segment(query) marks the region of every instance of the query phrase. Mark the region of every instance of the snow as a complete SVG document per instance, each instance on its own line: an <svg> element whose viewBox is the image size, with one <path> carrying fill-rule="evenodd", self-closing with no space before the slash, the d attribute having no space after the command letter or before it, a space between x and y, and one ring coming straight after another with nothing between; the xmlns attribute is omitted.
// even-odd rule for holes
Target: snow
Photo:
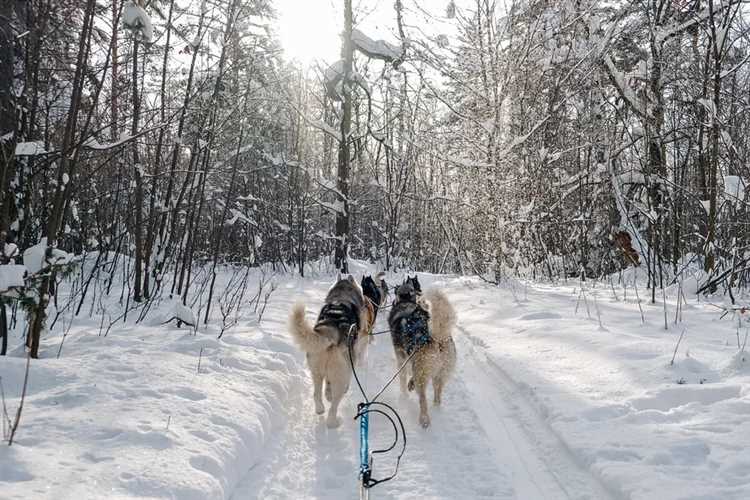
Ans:
<svg viewBox="0 0 750 500"><path fill-rule="evenodd" d="M642 322L633 287L634 272L625 272L610 283L590 281L582 292L578 281L557 285L509 281L498 287L474 278L418 274L423 286L443 288L460 315L454 336L458 353L457 371L447 386L442 408L433 410L430 430L417 426L418 406L414 395L402 396L397 383L384 392L383 401L397 407L407 429L407 447L396 479L373 488L372 498L397 499L424 498L438 499L745 500L750 489L750 438L745 427L750 414L750 359L737 348L738 311L720 320L720 310L688 293L681 324L673 324L677 291L667 290L668 330L664 330L663 305L642 303L646 322ZM313 320L334 277L311 265L306 279L283 274L261 323L244 317L218 341L215 327L177 328L175 324L120 322L106 333L100 330L100 317L75 319L59 359L55 358L63 331L59 325L43 339L42 358L31 363L29 392L14 446L0 446L0 488L3 498L111 498L356 499L359 424L348 417L339 429L329 430L313 408L311 383L304 356L293 344L284 326L291 304L302 298ZM387 334L375 338L359 371L366 391L373 394L390 378L396 364ZM16 410L26 359L18 350L0 362L0 372L10 414ZM371 448L391 444L392 430L380 417L371 417ZM386 454L375 457L374 476L389 475L396 455ZM353 417L361 397L352 388L342 404L342 416ZM351 271L374 273L376 267L354 260ZM160 304L162 315L172 312L179 300ZM405 275L388 273L388 284L398 283ZM672 366L676 340L685 331ZM374 330L387 328L383 314ZM228 280L223 270L216 285L220 287ZM20 331L11 345L22 343Z"/></svg>
<svg viewBox="0 0 750 500"><path fill-rule="evenodd" d="M47 245L47 237L41 239L40 243L26 249L23 253L23 263L30 274L35 274L49 266L59 266L72 263L75 259L73 255L55 248L51 249L49 257L46 257Z"/></svg>
<svg viewBox="0 0 750 500"><path fill-rule="evenodd" d="M614 83L621 95L638 114L645 117L647 114L646 109L641 100L627 82L626 75L618 70L609 55L605 55L603 59L606 67Z"/></svg>
<svg viewBox="0 0 750 500"><path fill-rule="evenodd" d="M383 40L374 40L357 29L353 29L351 36L352 42L357 50L374 59L379 59L390 62L400 59L402 51L401 47L394 45Z"/></svg>
<svg viewBox="0 0 750 500"><path fill-rule="evenodd" d="M132 136L128 132L124 132L120 135L120 139L117 141L109 143L99 143L95 138L91 137L84 142L83 145L86 148L96 150L107 150L115 148L120 146L131 140Z"/></svg>
<svg viewBox="0 0 750 500"><path fill-rule="evenodd" d="M4 294L15 288L21 288L25 286L25 277L27 270L25 266L13 264L6 264L4 265L0 265L0 294Z"/></svg>
<svg viewBox="0 0 750 500"><path fill-rule="evenodd" d="M123 4L122 13L122 21L124 26L133 31L136 36L141 40L147 43L151 43L153 36L153 26L150 18L146 11L141 7L135 4L132 0L129 0Z"/></svg>
<svg viewBox="0 0 750 500"><path fill-rule="evenodd" d="M318 202L322 207L331 212L336 214L341 212L341 214L345 213L343 201L337 200L332 203L323 201Z"/></svg>
<svg viewBox="0 0 750 500"><path fill-rule="evenodd" d="M232 215L230 219L225 222L225 225L232 226L238 221L244 222L257 227L257 223L255 221L248 217L240 211L236 209L230 208L229 210Z"/></svg>
<svg viewBox="0 0 750 500"><path fill-rule="evenodd" d="M194 327L198 324L196 315L192 310L178 299L172 299L167 302L166 311L163 317L162 324L174 320L178 320L190 326Z"/></svg>
<svg viewBox="0 0 750 500"><path fill-rule="evenodd" d="M745 198L745 192L748 184L746 180L739 176L731 175L724 175L724 193L727 198L736 205L740 204Z"/></svg>
<svg viewBox="0 0 750 500"><path fill-rule="evenodd" d="M16 144L15 151L15 156L30 156L39 155L47 153L47 152L44 148L43 142L37 141L32 142L21 142Z"/></svg>
<svg viewBox="0 0 750 500"><path fill-rule="evenodd" d="M45 255L47 247L47 238L43 238L38 244L28 248L23 253L23 264L28 270L30 274L35 274L45 267Z"/></svg>

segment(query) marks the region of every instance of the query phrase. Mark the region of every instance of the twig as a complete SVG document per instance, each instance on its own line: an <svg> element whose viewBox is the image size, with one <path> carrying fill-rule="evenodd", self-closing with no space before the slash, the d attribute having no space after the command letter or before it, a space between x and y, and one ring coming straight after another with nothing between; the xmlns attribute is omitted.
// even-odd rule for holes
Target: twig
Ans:
<svg viewBox="0 0 750 500"><path fill-rule="evenodd" d="M265 294L264 299L263 305L258 315L258 322L260 323L262 320L262 318L268 303L270 297L277 287L276 283L272 282L269 291Z"/></svg>
<svg viewBox="0 0 750 500"><path fill-rule="evenodd" d="M198 375L200 373L200 369L202 357L202 354L204 349L205 348L201 347L199 355L199 358L197 367L197 371Z"/></svg>
<svg viewBox="0 0 750 500"><path fill-rule="evenodd" d="M611 275L609 277L609 281L613 295L615 301L619 301L619 299L616 293Z"/></svg>
<svg viewBox="0 0 750 500"><path fill-rule="evenodd" d="M636 280L634 278L634 287L636 295L637 304L639 308L642 320L642 323L645 324L645 316L642 308L641 301L641 300L639 296L637 284Z"/></svg>
<svg viewBox="0 0 750 500"><path fill-rule="evenodd" d="M8 414L5 397L4 390L2 383L2 377L0 377L0 398L2 402L2 435L4 440L8 439L9 434L12 423L10 418Z"/></svg>
<svg viewBox="0 0 750 500"><path fill-rule="evenodd" d="M8 440L8 446L12 445L14 437L20 423L21 416L27 390L28 383L28 379L31 355L30 350L27 354L27 360L25 370L24 380L20 399L18 408L16 414L15 420L11 428Z"/></svg>
<svg viewBox="0 0 750 500"><path fill-rule="evenodd" d="M685 332L686 332L686 329L683 329L678 340L674 351L673 356L670 362L670 366L673 366L676 355L680 344Z"/></svg>
<svg viewBox="0 0 750 500"><path fill-rule="evenodd" d="M593 294L594 299L595 307L596 312L600 330L604 330L605 329L603 326L601 319L600 308L599 310L598 303L596 293Z"/></svg>
<svg viewBox="0 0 750 500"><path fill-rule="evenodd" d="M737 339L738 349L741 349L740 340L741 317L741 315L738 315L738 324L736 332Z"/></svg>

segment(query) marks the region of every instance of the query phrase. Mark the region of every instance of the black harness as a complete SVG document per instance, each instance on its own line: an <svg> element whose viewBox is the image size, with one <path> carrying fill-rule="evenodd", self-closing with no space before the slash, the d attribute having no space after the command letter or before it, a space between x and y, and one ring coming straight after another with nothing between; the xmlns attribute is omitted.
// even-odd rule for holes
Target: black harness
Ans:
<svg viewBox="0 0 750 500"><path fill-rule="evenodd" d="M429 313L418 305L411 313L400 319L400 329L405 342L405 350L409 356L416 350L428 344L432 341L429 330Z"/></svg>
<svg viewBox="0 0 750 500"><path fill-rule="evenodd" d="M355 338L359 329L359 316L356 309L352 304L332 303L323 305L317 321L318 323L333 324L341 332L347 332L340 337L339 345L347 339L349 330L352 330L352 325L355 326L353 334Z"/></svg>

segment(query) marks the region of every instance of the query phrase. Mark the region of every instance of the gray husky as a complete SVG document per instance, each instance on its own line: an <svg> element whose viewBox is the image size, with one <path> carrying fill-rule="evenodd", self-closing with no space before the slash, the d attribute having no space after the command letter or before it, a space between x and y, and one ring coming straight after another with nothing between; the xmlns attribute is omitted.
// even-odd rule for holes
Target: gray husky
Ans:
<svg viewBox="0 0 750 500"><path fill-rule="evenodd" d="M456 364L456 348L451 334L456 322L455 311L445 295L441 291L434 289L428 290L423 294L415 288L413 280L409 279L395 290L396 298L388 319L393 344L399 368L411 357L409 362L399 374L402 392L416 390L419 397L420 412L419 421L423 428L429 427L430 423L426 393L428 383L432 381L434 396L433 401L436 406L441 404L442 391Z"/></svg>
<svg viewBox="0 0 750 500"><path fill-rule="evenodd" d="M289 320L290 331L295 341L306 354L313 381L315 410L318 415L326 411L322 400L323 384L325 381L325 395L330 403L326 424L330 428L337 427L342 422L337 415L338 407L349 386L351 375L351 363L356 363L364 354L368 341L368 336L374 322L374 314L372 306L364 297L362 290L353 278L350 276L344 279L339 279L327 294L324 305L313 327L305 318L305 305L299 302L293 306ZM350 362L350 351L353 357Z"/></svg>

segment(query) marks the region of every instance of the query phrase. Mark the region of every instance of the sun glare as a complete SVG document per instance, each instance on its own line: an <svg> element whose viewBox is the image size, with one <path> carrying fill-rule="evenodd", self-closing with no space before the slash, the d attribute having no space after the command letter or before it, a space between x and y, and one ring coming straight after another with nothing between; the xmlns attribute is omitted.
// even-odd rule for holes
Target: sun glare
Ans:
<svg viewBox="0 0 750 500"><path fill-rule="evenodd" d="M291 60L296 59L302 64L309 65L318 60L330 63L337 59L340 49L340 32L343 19L339 19L341 11L334 6L334 0L277 0L276 5L279 12L279 36L287 58Z"/></svg>

